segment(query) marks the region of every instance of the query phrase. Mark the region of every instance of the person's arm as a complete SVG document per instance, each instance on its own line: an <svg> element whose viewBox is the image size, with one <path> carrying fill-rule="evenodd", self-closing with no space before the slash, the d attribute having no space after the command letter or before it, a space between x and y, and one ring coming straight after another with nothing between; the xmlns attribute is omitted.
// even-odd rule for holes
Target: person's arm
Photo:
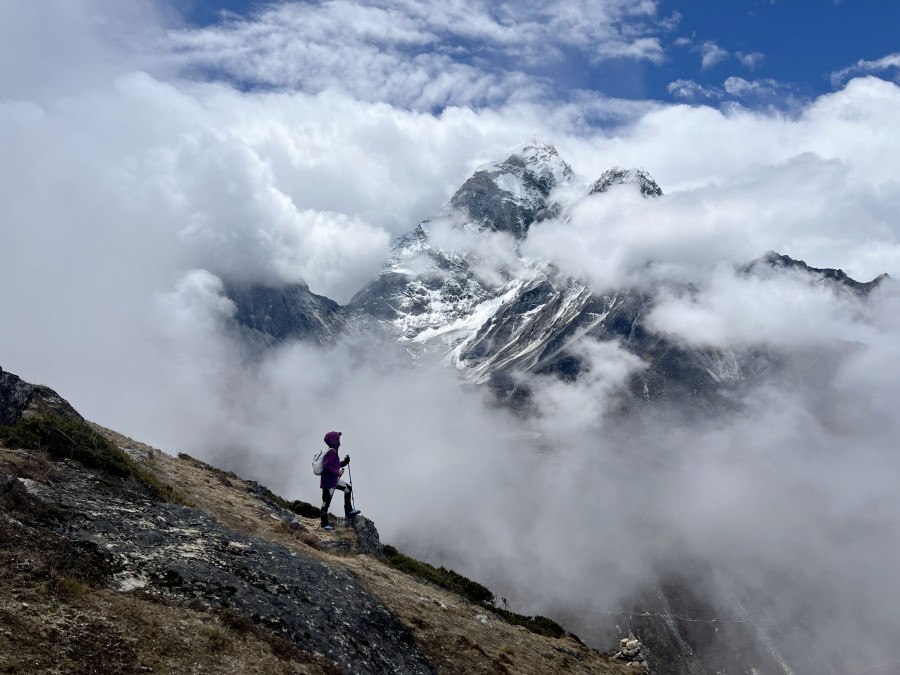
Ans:
<svg viewBox="0 0 900 675"><path fill-rule="evenodd" d="M340 461L340 467L345 467L348 463L349 465L350 457L348 454L344 459Z"/></svg>

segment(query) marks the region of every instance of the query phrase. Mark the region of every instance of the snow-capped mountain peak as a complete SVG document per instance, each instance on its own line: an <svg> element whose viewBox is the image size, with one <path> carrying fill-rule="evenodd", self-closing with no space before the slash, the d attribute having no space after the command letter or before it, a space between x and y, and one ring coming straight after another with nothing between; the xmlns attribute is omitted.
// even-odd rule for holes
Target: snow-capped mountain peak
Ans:
<svg viewBox="0 0 900 675"><path fill-rule="evenodd" d="M536 142L517 147L505 160L482 165L453 196L442 214L461 214L466 223L480 229L509 232L517 239L524 239L532 223L559 213L559 207L549 200L551 191L558 186L570 184L574 178L574 171L559 155L553 146Z"/></svg>
<svg viewBox="0 0 900 675"><path fill-rule="evenodd" d="M633 184L637 186L644 197L658 197L663 195L662 190L649 173L639 168L626 169L616 166L602 173L599 179L590 186L588 194L607 192L613 185Z"/></svg>

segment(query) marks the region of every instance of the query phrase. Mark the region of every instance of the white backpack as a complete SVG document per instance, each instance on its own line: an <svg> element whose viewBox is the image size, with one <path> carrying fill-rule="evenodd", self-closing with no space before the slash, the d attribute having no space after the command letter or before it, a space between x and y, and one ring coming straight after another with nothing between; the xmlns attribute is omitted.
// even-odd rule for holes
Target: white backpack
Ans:
<svg viewBox="0 0 900 675"><path fill-rule="evenodd" d="M327 448L316 451L313 455L312 464L312 470L315 475L321 475L323 471L323 466L324 458L330 448Z"/></svg>

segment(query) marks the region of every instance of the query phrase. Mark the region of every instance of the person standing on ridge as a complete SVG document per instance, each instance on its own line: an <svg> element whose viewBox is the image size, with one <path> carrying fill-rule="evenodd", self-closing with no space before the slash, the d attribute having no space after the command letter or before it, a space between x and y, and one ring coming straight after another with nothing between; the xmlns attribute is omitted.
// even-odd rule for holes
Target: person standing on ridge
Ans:
<svg viewBox="0 0 900 675"><path fill-rule="evenodd" d="M333 529L329 522L329 509L335 489L344 491L344 500L345 514L347 518L356 516L360 511L353 508L351 498L352 486L340 479L344 472L343 467L350 463L350 458L347 454L342 461L338 455L341 432L332 431L325 434L324 441L329 448L323 460L320 486L322 490L323 502L321 512L321 524L324 529L329 531Z"/></svg>

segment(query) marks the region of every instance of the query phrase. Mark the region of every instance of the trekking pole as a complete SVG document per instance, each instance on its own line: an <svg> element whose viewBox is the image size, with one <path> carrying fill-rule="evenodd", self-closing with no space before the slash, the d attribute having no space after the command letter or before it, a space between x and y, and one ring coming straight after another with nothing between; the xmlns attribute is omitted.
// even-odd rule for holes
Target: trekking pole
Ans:
<svg viewBox="0 0 900 675"><path fill-rule="evenodd" d="M351 498L353 509L355 509L355 491L353 488L352 478L352 474L350 470L350 464L348 461L347 465L348 478L351 490Z"/></svg>

